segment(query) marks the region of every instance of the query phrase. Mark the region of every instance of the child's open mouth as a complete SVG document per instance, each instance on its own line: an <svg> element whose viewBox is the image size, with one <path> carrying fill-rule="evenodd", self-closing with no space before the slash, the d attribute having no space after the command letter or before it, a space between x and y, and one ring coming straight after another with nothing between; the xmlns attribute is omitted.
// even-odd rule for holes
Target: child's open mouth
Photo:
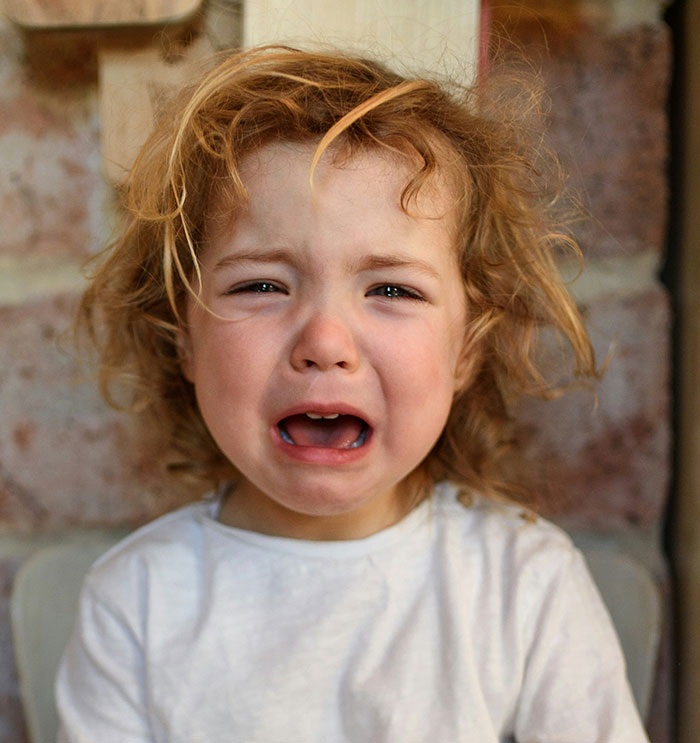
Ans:
<svg viewBox="0 0 700 743"><path fill-rule="evenodd" d="M313 412L302 413L285 417L277 424L282 440L296 446L339 449L352 449L360 447L365 443L369 429L367 422L357 416L337 413L325 414L321 415Z"/></svg>

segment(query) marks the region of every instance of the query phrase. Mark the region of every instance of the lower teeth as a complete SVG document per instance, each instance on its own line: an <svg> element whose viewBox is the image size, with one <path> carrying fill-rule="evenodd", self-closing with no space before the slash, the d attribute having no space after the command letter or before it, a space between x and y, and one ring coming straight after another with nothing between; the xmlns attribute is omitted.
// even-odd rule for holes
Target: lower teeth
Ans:
<svg viewBox="0 0 700 743"><path fill-rule="evenodd" d="M337 447L341 449L345 448L347 449L358 448L366 442L368 430L368 426L365 424L358 438L347 447ZM298 445L289 434L283 425L279 425L278 428L281 437L284 442L296 446Z"/></svg>
<svg viewBox="0 0 700 743"><path fill-rule="evenodd" d="M283 426L279 425L279 429L281 437L285 442L293 445L297 445L294 441Z"/></svg>
<svg viewBox="0 0 700 743"><path fill-rule="evenodd" d="M357 448L361 446L365 443L367 435L367 426L364 426L362 431L358 437L348 448Z"/></svg>

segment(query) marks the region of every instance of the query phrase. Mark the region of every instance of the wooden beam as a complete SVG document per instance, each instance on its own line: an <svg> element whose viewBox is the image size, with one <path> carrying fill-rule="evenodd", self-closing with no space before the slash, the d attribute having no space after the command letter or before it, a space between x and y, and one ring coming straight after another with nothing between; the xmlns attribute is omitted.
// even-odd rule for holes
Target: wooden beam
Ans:
<svg viewBox="0 0 700 743"><path fill-rule="evenodd" d="M0 6L4 12L12 21L25 28L35 30L46 30L54 28L101 28L105 27L155 25L185 20L196 12L202 4L202 0L60 0L1 0Z"/></svg>
<svg viewBox="0 0 700 743"><path fill-rule="evenodd" d="M243 34L244 46L252 46L264 43L287 43L304 48L328 45L363 52L385 61L401 70L407 68L413 71L444 74L468 81L473 78L477 67L480 0L335 0L245 0Z"/></svg>

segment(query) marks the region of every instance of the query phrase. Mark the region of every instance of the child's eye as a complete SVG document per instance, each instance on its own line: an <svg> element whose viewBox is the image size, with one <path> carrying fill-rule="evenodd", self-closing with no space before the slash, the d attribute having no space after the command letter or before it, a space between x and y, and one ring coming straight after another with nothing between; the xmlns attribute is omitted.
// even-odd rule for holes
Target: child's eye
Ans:
<svg viewBox="0 0 700 743"><path fill-rule="evenodd" d="M226 293L229 295L233 294L250 293L262 294L263 293L278 293L280 292L286 294L286 290L276 284L269 281L263 281L259 280L249 282L231 287Z"/></svg>
<svg viewBox="0 0 700 743"><path fill-rule="evenodd" d="M384 284L371 288L365 296L379 296L389 298L404 298L421 301L425 301L425 299L420 293L413 289L404 286L392 284Z"/></svg>

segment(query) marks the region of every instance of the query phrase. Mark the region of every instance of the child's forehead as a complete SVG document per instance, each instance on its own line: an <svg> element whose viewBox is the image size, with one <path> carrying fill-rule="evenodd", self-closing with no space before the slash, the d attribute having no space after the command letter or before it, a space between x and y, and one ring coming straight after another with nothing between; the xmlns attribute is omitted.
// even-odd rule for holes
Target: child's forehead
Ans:
<svg viewBox="0 0 700 743"><path fill-rule="evenodd" d="M346 183L352 181L391 184L399 197L404 183L408 181L415 167L403 153L366 148L352 152L340 144L329 147L315 163L314 158L319 143L272 142L244 156L240 163L240 172L243 183L249 191L255 190L259 194L271 190L282 190L293 181L298 187L305 186L316 198L321 198L329 183L339 180Z"/></svg>
<svg viewBox="0 0 700 743"><path fill-rule="evenodd" d="M210 227L227 228L243 213L260 209L270 199L284 198L292 188L295 192L308 191L314 201L321 202L335 183L356 184L356 189L347 188L342 192L349 198L356 196L359 201L378 195L412 217L436 219L451 218L456 202L456 190L448 168L439 167L423 182L407 204L403 193L423 163L415 152L376 146L351 149L343 142L333 143L314 164L319 141L295 142L281 140L268 143L244 155L238 162L238 174L242 188L234 189L224 187L215 195L212 208L209 213Z"/></svg>

